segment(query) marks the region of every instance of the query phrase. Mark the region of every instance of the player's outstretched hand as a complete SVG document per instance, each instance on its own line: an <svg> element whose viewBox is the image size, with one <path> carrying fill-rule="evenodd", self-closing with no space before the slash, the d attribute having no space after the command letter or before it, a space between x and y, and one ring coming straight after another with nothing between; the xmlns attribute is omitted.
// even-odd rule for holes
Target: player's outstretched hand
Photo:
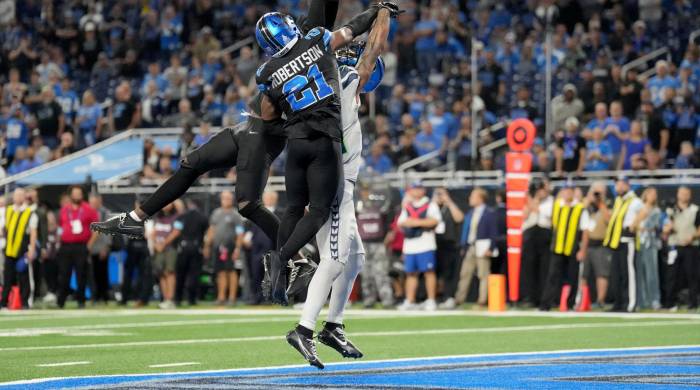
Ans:
<svg viewBox="0 0 700 390"><path fill-rule="evenodd" d="M383 8L388 10L392 18L396 18L401 13L405 12L405 10L401 10L398 5L398 0L388 0L386 1L382 1L378 3L377 4L378 7Z"/></svg>

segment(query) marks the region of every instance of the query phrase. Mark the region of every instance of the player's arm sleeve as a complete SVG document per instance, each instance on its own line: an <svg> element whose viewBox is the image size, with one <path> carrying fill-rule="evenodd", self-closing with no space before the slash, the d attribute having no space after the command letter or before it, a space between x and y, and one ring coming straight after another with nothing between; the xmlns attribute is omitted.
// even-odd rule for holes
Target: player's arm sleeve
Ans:
<svg viewBox="0 0 700 390"><path fill-rule="evenodd" d="M329 30L332 30L335 23L338 7L338 0L311 0L309 6L309 12L307 17L301 25L301 29L305 34L313 28L321 26Z"/></svg>
<svg viewBox="0 0 700 390"><path fill-rule="evenodd" d="M352 18L349 22L344 25L344 27L350 29L352 34L353 38L363 34L368 31L371 27L378 14L380 8L376 6L370 6L367 10L359 14Z"/></svg>

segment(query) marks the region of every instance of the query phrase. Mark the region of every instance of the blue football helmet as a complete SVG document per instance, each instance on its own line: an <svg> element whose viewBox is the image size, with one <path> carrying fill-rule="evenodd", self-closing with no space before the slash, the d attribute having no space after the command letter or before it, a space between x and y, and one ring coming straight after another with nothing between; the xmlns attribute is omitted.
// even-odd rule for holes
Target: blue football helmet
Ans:
<svg viewBox="0 0 700 390"><path fill-rule="evenodd" d="M256 23L255 36L259 45L267 55L271 56L285 54L281 51L287 52L290 47L286 47L289 43L301 38L302 34L291 16L277 12L271 12L263 15Z"/></svg>
<svg viewBox="0 0 700 390"><path fill-rule="evenodd" d="M365 47L365 42L353 42L346 46L336 51L336 59L339 64L354 67L356 66ZM361 93L366 93L373 92L380 84L384 74L385 66L381 57L378 57L376 61L374 69L369 79L363 87Z"/></svg>

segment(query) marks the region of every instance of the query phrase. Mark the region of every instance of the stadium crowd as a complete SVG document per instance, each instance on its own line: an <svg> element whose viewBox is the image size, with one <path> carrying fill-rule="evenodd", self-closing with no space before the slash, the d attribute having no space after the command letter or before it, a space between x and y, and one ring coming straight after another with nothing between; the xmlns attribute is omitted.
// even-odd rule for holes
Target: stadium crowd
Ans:
<svg viewBox="0 0 700 390"><path fill-rule="evenodd" d="M258 16L272 8L300 17L306 12L304 1L71 1L1 0L0 5L0 86L0 123L5 174L15 174L76 151L127 129L143 127L185 127L179 151L158 148L146 141L143 178L167 178L177 166L180 155L210 139L210 128L244 122L245 102L255 90L253 76L260 60L253 44L232 52L221 50L251 35ZM552 121L555 129L551 137L540 136L532 149L536 171L554 176L578 175L585 171L697 167L700 120L700 47L689 39L700 8L696 1L610 2L578 1L559 2L559 17L551 27L553 79ZM384 58L387 72L376 94L376 117L363 107L364 172L375 175L395 170L399 164L437 150L441 155L418 169L431 169L450 161L459 169L503 169L505 159L498 149L472 155L472 132L520 117L531 118L543 135L546 103L543 78L547 54L543 44L547 27L538 15L538 9L555 1L504 2L431 0L401 2L407 12L394 21ZM26 231L36 230L41 249L34 257L58 259L59 270L34 273L49 277L38 291L51 291L61 306L67 294L71 267L77 271L76 300L84 303L83 287L91 274L93 297L105 298L105 271L99 267L109 249L122 248L137 255L127 256L124 287L119 289L121 301L135 299L144 304L152 295L151 277L158 277L163 307L197 298L196 276L209 259L224 258L215 266L218 303L236 301L237 270L244 268L253 282L261 275L245 265L245 251L261 250L260 232L246 226L222 197L222 211L207 218L193 205L176 204L153 221L153 235L146 240L111 243L87 234L89 221L104 217L98 195L81 204L77 192L64 199L65 213L39 212L36 195L20 193L13 200L17 210L35 210L38 218L28 217ZM442 211L435 238L417 236L412 244L401 243L403 230L399 221L375 220L385 233L364 237L376 259L382 259L386 242L390 261L369 261L362 283L365 303L392 305L397 296L407 298L402 307L411 308L421 297L418 281L425 280L429 309L441 298L445 308L465 302L475 273L480 282L477 303L485 303L484 278L491 272L504 272L506 251L495 246L505 234L501 224L502 198L488 200L485 191L473 190L466 215L453 204L447 191L436 191L435 202ZM697 306L698 271L696 235L690 226L676 226L675 207L654 208L653 196L645 193L646 218L623 223L627 232L640 236L639 259L666 259L657 268L665 278L636 280L636 287L652 285L639 305L674 307L679 287L689 285L688 305ZM524 258L523 291L524 300L547 310L561 278L547 273L548 256L537 256L542 265ZM555 203L544 184L533 192L531 208L543 216L527 222L541 244L532 250L549 252L553 219L539 209ZM599 280L589 284L600 305L605 302L608 277L616 290L623 281L620 272L592 263L584 273ZM433 248L437 255L437 275L421 267L391 267L409 245L409 252ZM623 65L662 46L669 48L668 58L623 70ZM363 1L342 0L339 24L366 6ZM571 191L594 216L603 207L597 196ZM178 252L199 249L207 261L178 261ZM503 137L502 129L478 135L479 148ZM407 191L410 204L424 202L419 184ZM478 82L472 95L471 51L476 52ZM570 254L554 253L560 269L572 268ZM477 251L477 241L491 239L494 246ZM259 298L251 289L245 298L253 303ZM269 192L267 203L273 208L277 197ZM678 212L686 210L688 201L679 201ZM579 279L568 276L568 285L575 285ZM31 244L18 250L37 251ZM653 67L651 78L640 76ZM590 238L590 255L597 239ZM217 237L225 228L229 237Z"/></svg>
<svg viewBox="0 0 700 390"><path fill-rule="evenodd" d="M222 49L251 36L257 16L272 8L301 17L306 13L306 2L297 0L259 2L198 0L174 2L142 1L20 1L1 1L0 98L4 169L12 175L75 151L129 128L162 127L228 126L244 120L245 101L255 90L253 76L260 60L253 44L232 52ZM696 107L700 101L700 48L688 39L699 9L696 1L607 2L572 1L559 4L559 16L552 28L553 101L552 108L554 131L551 137L539 137L534 151L537 170L556 174L579 173L586 170L693 167L697 164L696 134L700 123ZM387 69L376 99L377 117L364 116L366 171L384 173L413 158L438 150L441 160L425 164L424 170L449 160L459 169L503 167L503 154L488 151L472 157L472 123L481 128L525 116L535 122L543 134L545 109L544 76L546 53L543 44L546 27L538 16L538 7L551 5L553 1L508 2L431 0L401 2L407 12L394 21L384 58ZM146 176L154 177L178 163L177 150L153 150ZM669 48L668 58L623 70L623 64L661 47ZM339 24L366 6L362 0L341 1ZM472 97L470 52L476 51L478 71L477 95ZM185 148L206 142L210 132L196 136L187 131L183 138ZM476 140L481 147L503 136L502 131L483 132ZM649 78L640 77L650 67L656 68Z"/></svg>

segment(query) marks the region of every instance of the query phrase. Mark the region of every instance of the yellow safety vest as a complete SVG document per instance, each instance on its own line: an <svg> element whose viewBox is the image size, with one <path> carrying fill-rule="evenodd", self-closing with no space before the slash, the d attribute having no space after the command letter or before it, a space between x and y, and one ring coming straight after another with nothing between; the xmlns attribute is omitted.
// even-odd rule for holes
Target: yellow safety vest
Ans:
<svg viewBox="0 0 700 390"><path fill-rule="evenodd" d="M33 211L28 207L21 212L15 211L13 206L7 206L6 210L5 223L6 241L5 256L16 258L22 254L28 244L29 239L29 235L26 229L30 218Z"/></svg>
<svg viewBox="0 0 700 390"><path fill-rule="evenodd" d="M561 255L570 256L573 252L574 248L576 244L579 230L579 224L581 216L584 210L584 206L580 203L573 205L563 205L558 200L554 205L552 217L552 224L554 235L554 239L552 243L553 247L553 253Z"/></svg>
<svg viewBox="0 0 700 390"><path fill-rule="evenodd" d="M618 249L622 235L624 218L628 209L635 197L632 196L625 200L621 197L618 196L615 201L612 215L607 228L605 238L603 244L606 247L613 249Z"/></svg>

